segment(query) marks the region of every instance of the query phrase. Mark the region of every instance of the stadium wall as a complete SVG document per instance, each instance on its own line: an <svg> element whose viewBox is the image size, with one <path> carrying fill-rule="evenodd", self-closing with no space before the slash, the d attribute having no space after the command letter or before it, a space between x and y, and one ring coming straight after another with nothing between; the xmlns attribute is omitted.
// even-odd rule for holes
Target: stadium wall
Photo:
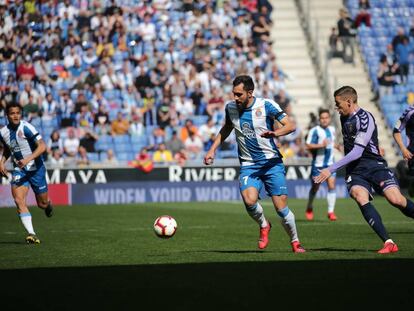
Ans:
<svg viewBox="0 0 414 311"><path fill-rule="evenodd" d="M149 174L132 168L106 169L56 169L47 171L47 179L49 183L49 191L52 202L56 205L89 204L126 204L152 202L229 201L240 200L238 177L239 167L189 167L171 166L169 167L155 168ZM304 165L298 166L286 166L286 174L289 197L294 198L307 198L310 186L309 182L311 167ZM2 178L0 188L0 207L10 207L14 205L9 186L10 180ZM337 189L337 194L339 198L347 197L347 190L343 178L338 178ZM34 194L31 190L28 199L28 205L36 205ZM327 186L323 185L318 193L318 197L324 197L327 192Z"/></svg>

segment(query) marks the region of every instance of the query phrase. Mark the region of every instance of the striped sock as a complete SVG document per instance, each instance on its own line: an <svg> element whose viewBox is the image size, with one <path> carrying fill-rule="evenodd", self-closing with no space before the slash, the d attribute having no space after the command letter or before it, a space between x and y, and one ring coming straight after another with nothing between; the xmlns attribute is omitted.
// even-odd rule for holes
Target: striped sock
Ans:
<svg viewBox="0 0 414 311"><path fill-rule="evenodd" d="M276 212L278 213L278 214L281 218L281 223L285 230L288 234L291 240L291 242L298 241L299 241L295 222L295 217L294 215L287 206L286 207Z"/></svg>
<svg viewBox="0 0 414 311"><path fill-rule="evenodd" d="M264 215L263 207L258 203L256 203L256 204L252 206L247 206L246 204L246 210L250 216L252 218L259 224L261 228L264 228L268 226L268 223Z"/></svg>
<svg viewBox="0 0 414 311"><path fill-rule="evenodd" d="M370 202L362 206L360 206L360 209L365 219L375 232L382 240L384 242L388 240L389 236L384 226L380 215L372 204Z"/></svg>

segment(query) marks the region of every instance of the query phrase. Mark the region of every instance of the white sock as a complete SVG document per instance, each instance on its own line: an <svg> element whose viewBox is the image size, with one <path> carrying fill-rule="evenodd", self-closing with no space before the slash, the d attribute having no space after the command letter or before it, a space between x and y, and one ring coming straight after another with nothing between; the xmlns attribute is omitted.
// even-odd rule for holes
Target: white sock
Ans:
<svg viewBox="0 0 414 311"><path fill-rule="evenodd" d="M284 209L277 211L278 215L281 217L281 221L282 225L288 234L291 240L291 242L298 241L299 241L295 222L295 217L294 215L287 206Z"/></svg>
<svg viewBox="0 0 414 311"><path fill-rule="evenodd" d="M328 209L328 213L330 213L334 212L335 205L336 199L336 191L334 190L329 190L327 194Z"/></svg>
<svg viewBox="0 0 414 311"><path fill-rule="evenodd" d="M246 206L246 210L251 217L252 218L258 223L261 228L264 228L268 226L268 223L264 215L263 207L258 203L254 204L256 205L250 206Z"/></svg>
<svg viewBox="0 0 414 311"><path fill-rule="evenodd" d="M23 225L29 234L35 234L32 223L32 217L30 213L21 213L23 214L19 214L20 219Z"/></svg>

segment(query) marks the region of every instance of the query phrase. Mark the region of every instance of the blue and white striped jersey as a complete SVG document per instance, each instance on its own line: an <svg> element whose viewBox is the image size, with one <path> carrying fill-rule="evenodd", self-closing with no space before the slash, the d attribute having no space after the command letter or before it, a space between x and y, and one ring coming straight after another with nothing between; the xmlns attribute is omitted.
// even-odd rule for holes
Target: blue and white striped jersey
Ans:
<svg viewBox="0 0 414 311"><path fill-rule="evenodd" d="M16 163L19 160L26 158L33 153L37 146L35 142L42 138L38 132L32 125L25 121L21 120L19 125L15 130L9 125L3 127L0 131L0 142L10 150L12 162L16 170L20 170ZM25 167L25 171L33 171L43 166L43 161L41 156L31 161Z"/></svg>
<svg viewBox="0 0 414 311"><path fill-rule="evenodd" d="M306 144L320 144L326 139L329 141L326 147L315 150L314 149L312 153L313 157L312 165L318 167L325 167L329 166L333 163L335 131L335 127L329 126L327 128L323 128L319 125L318 125L310 129L306 142Z"/></svg>
<svg viewBox="0 0 414 311"><path fill-rule="evenodd" d="M281 160L282 157L277 147L275 138L264 138L260 136L263 132L270 130L274 131L274 121L283 119L286 115L277 103L270 99L258 98L255 97L252 105L248 108L242 111L238 110L237 105L234 101L227 104L225 110L227 123L232 125L235 131L236 139L238 146L238 154L241 165L250 165L263 162L266 163L272 159L277 159Z"/></svg>

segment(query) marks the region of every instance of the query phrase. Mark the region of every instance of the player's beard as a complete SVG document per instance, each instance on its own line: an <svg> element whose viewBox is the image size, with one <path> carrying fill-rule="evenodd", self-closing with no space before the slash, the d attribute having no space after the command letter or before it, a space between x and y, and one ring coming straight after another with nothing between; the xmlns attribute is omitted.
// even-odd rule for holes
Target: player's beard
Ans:
<svg viewBox="0 0 414 311"><path fill-rule="evenodd" d="M242 110L246 109L247 106L249 102L249 101L248 97L245 101L241 102L236 102L238 110L240 111L244 111Z"/></svg>

